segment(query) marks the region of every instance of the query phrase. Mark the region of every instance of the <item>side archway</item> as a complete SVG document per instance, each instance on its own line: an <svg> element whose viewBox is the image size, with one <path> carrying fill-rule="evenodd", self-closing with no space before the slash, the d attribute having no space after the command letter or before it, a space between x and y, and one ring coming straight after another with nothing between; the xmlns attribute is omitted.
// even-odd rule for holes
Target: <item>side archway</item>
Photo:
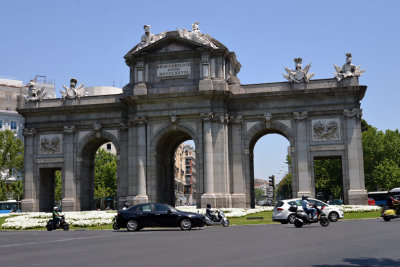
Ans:
<svg viewBox="0 0 400 267"><path fill-rule="evenodd" d="M119 185L118 181L119 173L119 159L120 145L117 137L110 133L105 131L99 132L92 132L82 137L77 146L77 156L78 156L76 172L76 179L77 197L79 200L80 206L80 210L94 210L94 174L95 156L98 149L105 143L112 142L116 149L117 161L117 198L118 200Z"/></svg>

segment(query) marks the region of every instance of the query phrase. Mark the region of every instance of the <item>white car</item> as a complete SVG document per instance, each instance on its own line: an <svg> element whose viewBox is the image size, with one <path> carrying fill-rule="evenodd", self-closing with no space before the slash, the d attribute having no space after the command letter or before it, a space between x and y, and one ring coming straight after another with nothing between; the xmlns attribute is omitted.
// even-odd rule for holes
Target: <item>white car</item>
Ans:
<svg viewBox="0 0 400 267"><path fill-rule="evenodd" d="M297 205L299 209L303 210L300 202L301 198L292 199L282 200L278 201L274 208L272 217L273 221L277 221L283 223L281 224L293 223L295 217L293 212L288 211L291 205ZM341 219L344 217L343 210L339 208L334 206L330 206L330 205L324 202L312 198L308 198L309 203L315 203L321 208L322 206L322 211L328 218L331 222L335 222L339 219Z"/></svg>

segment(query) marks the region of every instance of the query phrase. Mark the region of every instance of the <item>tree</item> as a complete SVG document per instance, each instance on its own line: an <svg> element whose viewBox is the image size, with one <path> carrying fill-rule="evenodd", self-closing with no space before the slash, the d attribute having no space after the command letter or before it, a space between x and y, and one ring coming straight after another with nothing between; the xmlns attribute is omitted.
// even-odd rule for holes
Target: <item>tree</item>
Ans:
<svg viewBox="0 0 400 267"><path fill-rule="evenodd" d="M276 192L276 196L280 199L288 199L292 197L292 176L289 172L280 182L277 187Z"/></svg>
<svg viewBox="0 0 400 267"><path fill-rule="evenodd" d="M314 175L315 181L316 193L322 192L324 196L325 200L331 196L336 199L342 199L342 177L341 159L321 159L319 160L314 160Z"/></svg>
<svg viewBox="0 0 400 267"><path fill-rule="evenodd" d="M101 200L101 206L103 206L103 202L105 198L110 197L115 198L116 194L117 180L116 172L117 168L116 156L114 154L110 153L103 149L99 149L96 154L95 159L95 167L94 190L94 197Z"/></svg>
<svg viewBox="0 0 400 267"><path fill-rule="evenodd" d="M55 202L58 203L61 201L62 195L62 174L61 170L56 170L55 173Z"/></svg>
<svg viewBox="0 0 400 267"><path fill-rule="evenodd" d="M22 173L23 169L24 159L24 152L23 145L21 140L15 137L13 132L9 130L5 130L0 132L0 195L0 200L7 200L8 197L18 196L22 197L21 189L22 187L22 182L18 182L17 184L12 186L7 184L5 180L9 178L13 175L17 175Z"/></svg>
<svg viewBox="0 0 400 267"><path fill-rule="evenodd" d="M263 193L261 189L257 188L255 188L254 191L256 201L262 200L262 193Z"/></svg>
<svg viewBox="0 0 400 267"><path fill-rule="evenodd" d="M362 137L364 161L365 184L367 191L386 190L390 190L391 188L400 186L400 181L398 178L398 170L400 167L400 134L398 129L394 130L386 130L385 132L379 131L374 127L370 126L367 130L362 133Z"/></svg>

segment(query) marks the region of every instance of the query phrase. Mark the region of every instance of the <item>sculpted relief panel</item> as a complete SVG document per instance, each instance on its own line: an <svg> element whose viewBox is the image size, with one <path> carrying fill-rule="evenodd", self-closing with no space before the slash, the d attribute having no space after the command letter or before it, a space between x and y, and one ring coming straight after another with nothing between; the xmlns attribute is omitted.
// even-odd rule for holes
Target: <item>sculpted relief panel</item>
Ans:
<svg viewBox="0 0 400 267"><path fill-rule="evenodd" d="M52 134L48 135L41 135L40 138L40 154L57 154L62 153L62 135L60 134Z"/></svg>
<svg viewBox="0 0 400 267"><path fill-rule="evenodd" d="M313 141L325 141L340 140L340 120L338 119L319 119L315 120L312 120L312 125Z"/></svg>

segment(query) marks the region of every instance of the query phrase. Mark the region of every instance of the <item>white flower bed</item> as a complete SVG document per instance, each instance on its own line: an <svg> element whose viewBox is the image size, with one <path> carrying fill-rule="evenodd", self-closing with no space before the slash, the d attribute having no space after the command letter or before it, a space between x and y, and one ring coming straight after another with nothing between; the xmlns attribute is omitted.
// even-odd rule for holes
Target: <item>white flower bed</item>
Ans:
<svg viewBox="0 0 400 267"><path fill-rule="evenodd" d="M48 220L52 217L52 213L36 212L30 213L22 213L0 214L0 218L6 217L5 223L2 226L3 229L14 229L21 230L25 229L44 228ZM111 224L113 218L116 214L116 211L86 211L82 212L65 212L63 213L68 223L72 226L85 227ZM265 211L272 211L274 207L268 207L256 206L256 209L228 208L222 208L227 218L238 217L242 217L247 215ZM335 207L342 209L346 213L380 211L381 207L377 206L357 205L339 205ZM183 211L205 214L206 209L198 209L194 206L180 206L176 209Z"/></svg>
<svg viewBox="0 0 400 267"><path fill-rule="evenodd" d="M111 224L113 218L116 214L116 211L85 211L83 212L64 212L63 214L70 226L78 226L83 227L104 225ZM36 212L30 213L21 213L9 215L5 222L2 226L3 229L15 229L19 230L26 229L42 228L46 226L47 221L52 217L52 213Z"/></svg>

